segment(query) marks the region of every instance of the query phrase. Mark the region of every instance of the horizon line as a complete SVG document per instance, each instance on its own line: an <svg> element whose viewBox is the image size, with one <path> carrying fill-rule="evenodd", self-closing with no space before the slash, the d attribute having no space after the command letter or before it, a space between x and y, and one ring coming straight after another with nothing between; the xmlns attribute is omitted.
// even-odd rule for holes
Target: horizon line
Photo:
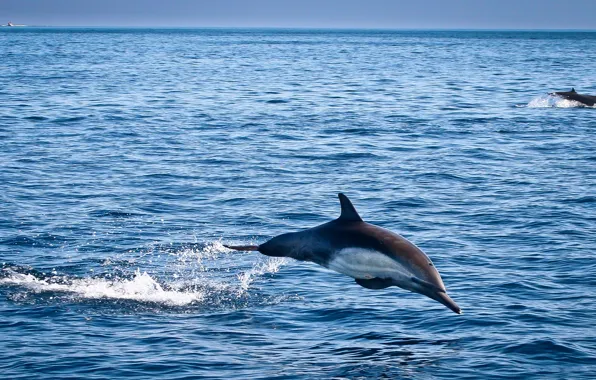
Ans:
<svg viewBox="0 0 596 380"><path fill-rule="evenodd" d="M321 26L182 26L148 25L38 25L18 24L17 28L27 27L40 28L95 28L146 29L256 29L299 30L342 30L395 31L526 31L571 32L577 31L586 32L596 32L596 29L566 28L508 28L446 27L362 27L364 26L351 27L335 26L337 27ZM5 25L0 25L3 27L12 28Z"/></svg>

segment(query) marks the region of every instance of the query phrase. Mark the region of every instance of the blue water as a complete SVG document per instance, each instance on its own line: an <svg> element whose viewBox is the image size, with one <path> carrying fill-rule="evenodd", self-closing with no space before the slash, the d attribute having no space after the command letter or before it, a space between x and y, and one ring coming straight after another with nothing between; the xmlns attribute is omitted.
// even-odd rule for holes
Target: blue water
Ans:
<svg viewBox="0 0 596 380"><path fill-rule="evenodd" d="M54 378L249 378L270 379L355 378L592 378L596 370L596 110L546 96L551 90L596 93L596 32L478 32L274 30L191 30L3 28L0 32L0 371L5 379ZM365 220L400 233L418 245L434 260L452 297L465 311L460 317L433 300L396 288L374 291L357 286L352 279L312 264L226 250L221 243L258 244L280 233L311 227L339 216L338 192L347 193Z"/></svg>

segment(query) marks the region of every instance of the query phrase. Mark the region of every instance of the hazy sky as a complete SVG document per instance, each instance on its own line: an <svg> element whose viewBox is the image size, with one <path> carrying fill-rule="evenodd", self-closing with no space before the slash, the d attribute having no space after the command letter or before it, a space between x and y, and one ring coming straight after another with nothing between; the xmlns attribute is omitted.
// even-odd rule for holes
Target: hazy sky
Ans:
<svg viewBox="0 0 596 380"><path fill-rule="evenodd" d="M216 26L263 27L381 28L473 28L542 29L596 29L596 0L360 0L94 0L0 0L0 23L12 22L33 25L89 26L179 26L212 27Z"/></svg>

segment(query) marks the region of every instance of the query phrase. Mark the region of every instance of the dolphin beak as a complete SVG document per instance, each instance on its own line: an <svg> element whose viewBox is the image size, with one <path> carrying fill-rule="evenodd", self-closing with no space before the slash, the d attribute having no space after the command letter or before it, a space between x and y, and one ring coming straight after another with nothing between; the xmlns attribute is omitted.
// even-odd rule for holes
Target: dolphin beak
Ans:
<svg viewBox="0 0 596 380"><path fill-rule="evenodd" d="M443 286L439 287L433 284L415 277L412 277L411 280L417 286L413 289L409 288L413 291L424 295L439 302L447 307L457 314L462 314L462 310L447 294ZM400 286L399 283L395 285Z"/></svg>
<svg viewBox="0 0 596 380"><path fill-rule="evenodd" d="M437 291L429 295L431 298L439 302L447 307L454 312L458 314L462 314L462 310L461 309L445 292L441 291Z"/></svg>

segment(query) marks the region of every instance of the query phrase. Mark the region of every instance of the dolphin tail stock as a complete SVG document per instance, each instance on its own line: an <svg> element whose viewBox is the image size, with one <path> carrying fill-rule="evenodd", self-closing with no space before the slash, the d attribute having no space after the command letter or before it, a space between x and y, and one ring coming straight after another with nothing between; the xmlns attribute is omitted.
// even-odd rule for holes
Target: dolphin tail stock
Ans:
<svg viewBox="0 0 596 380"><path fill-rule="evenodd" d="M259 247L260 246L252 245L235 246L223 244L223 246L229 249L240 251L258 251Z"/></svg>

